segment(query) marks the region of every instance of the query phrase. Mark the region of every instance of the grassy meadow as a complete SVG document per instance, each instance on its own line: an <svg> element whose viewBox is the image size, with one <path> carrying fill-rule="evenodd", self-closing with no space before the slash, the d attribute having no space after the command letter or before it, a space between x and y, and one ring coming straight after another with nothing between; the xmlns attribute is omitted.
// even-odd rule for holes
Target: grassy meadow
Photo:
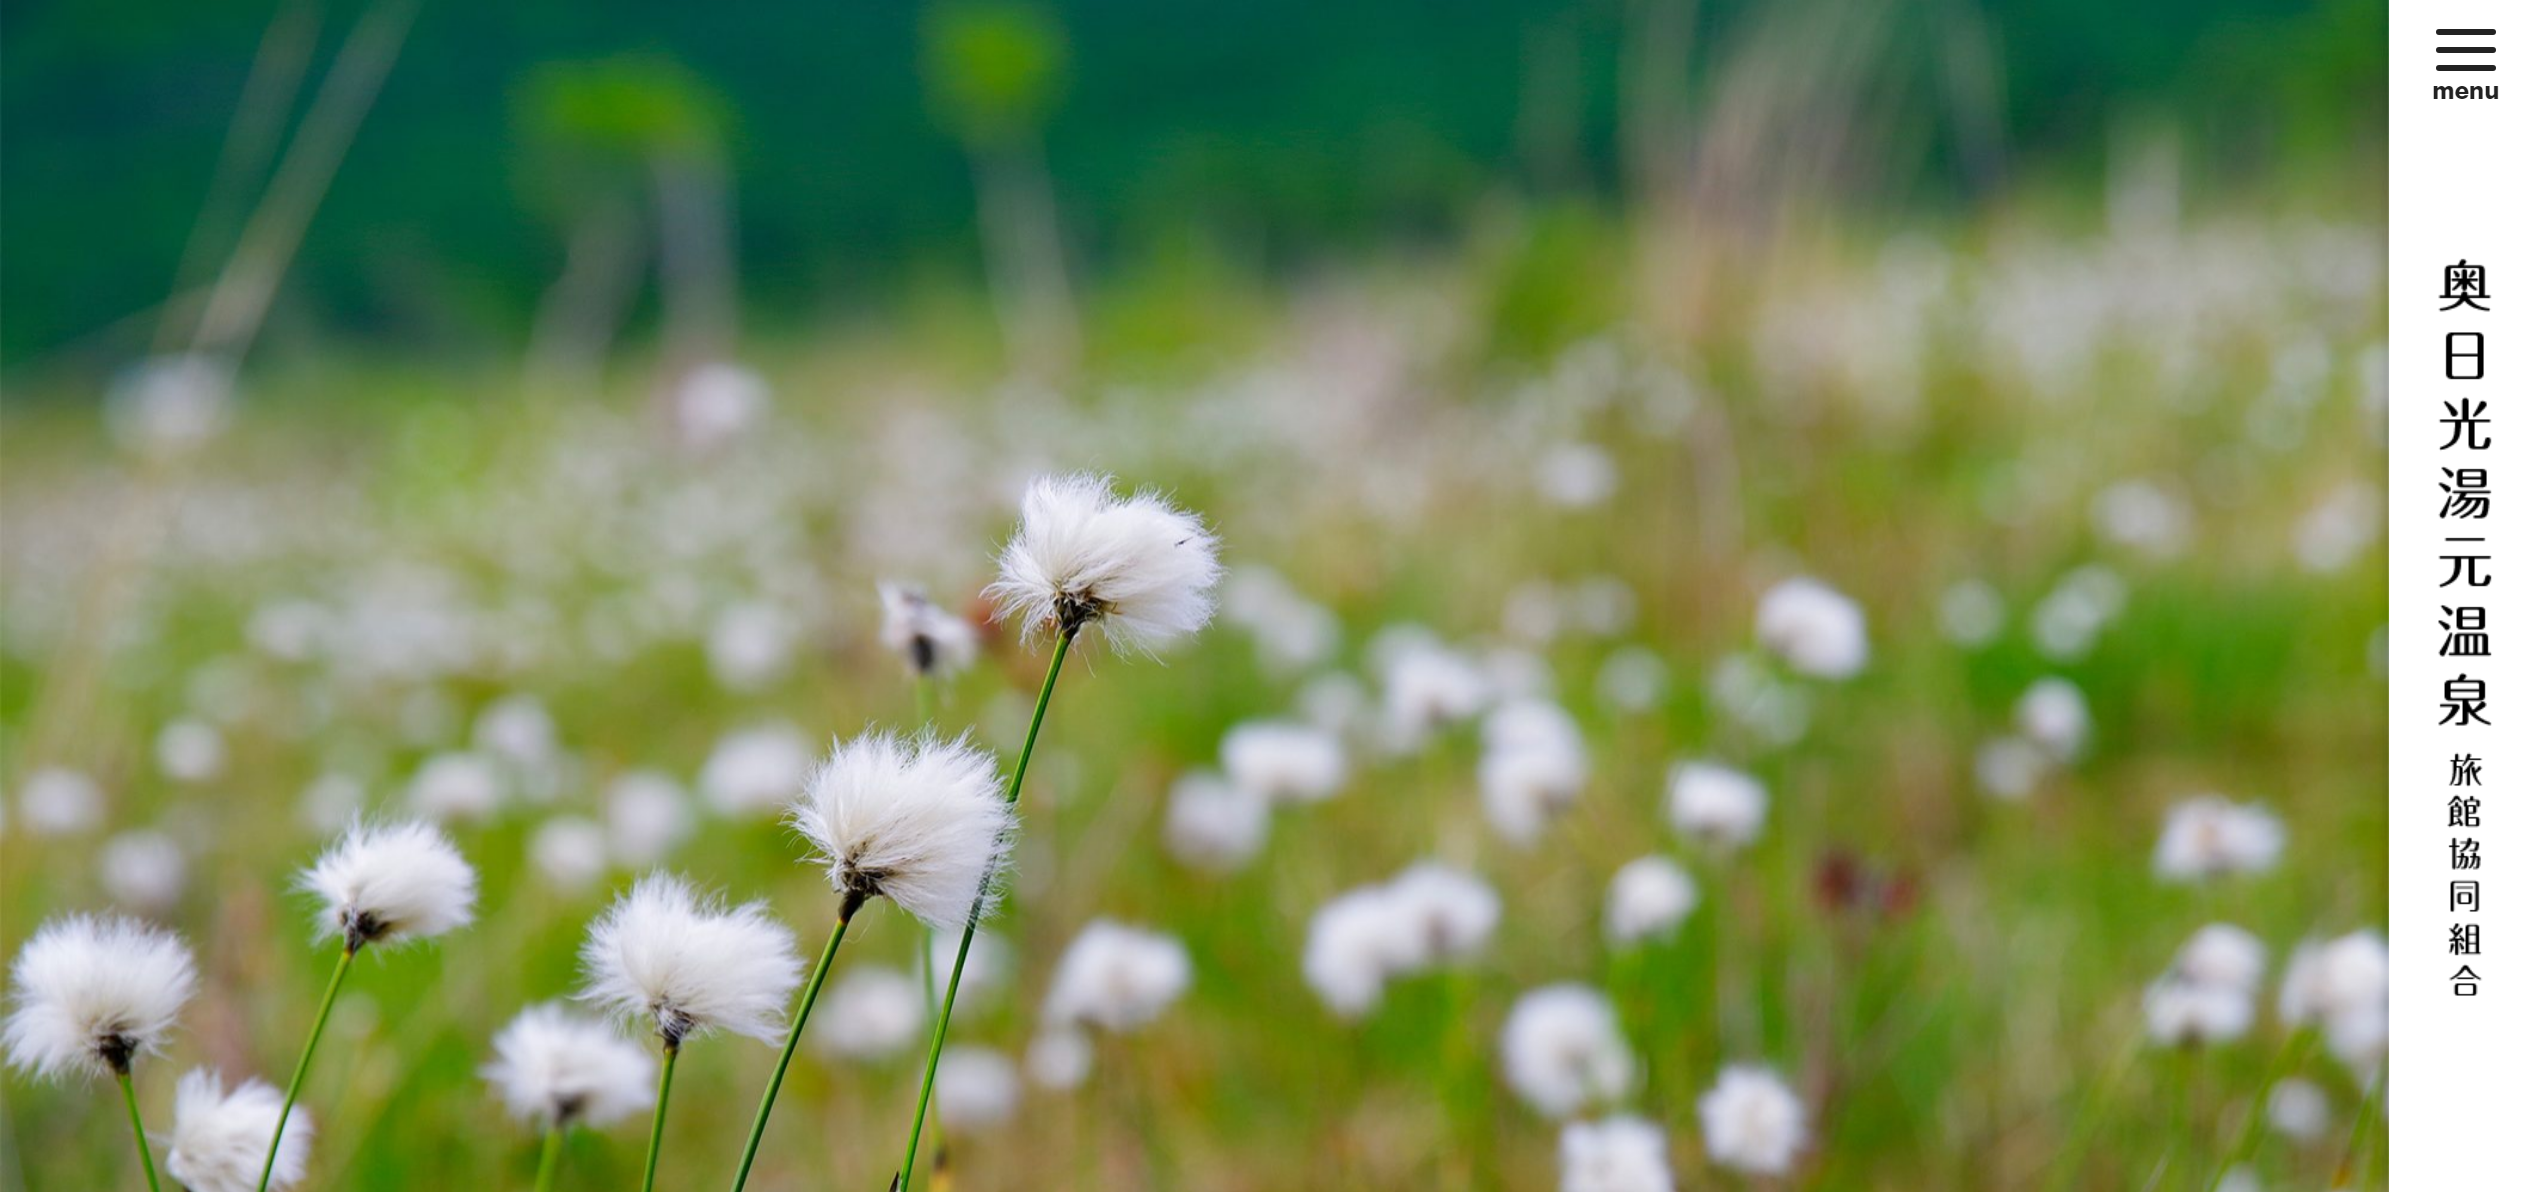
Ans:
<svg viewBox="0 0 2541 1192"><path fill-rule="evenodd" d="M949 1133L935 1187L1214 1189L1556 1187L1561 1132L1502 1079L1502 1021L1526 990L1583 981L1612 997L1642 1074L1620 1106L1662 1127L1679 1188L2163 1188L2379 1186L2376 1065L2286 1022L2276 992L2297 946L2382 926L2385 886L2380 234L2372 219L2219 210L2173 226L2042 214L1890 236L1792 234L1769 249L1689 251L1671 231L1529 219L1457 251L1255 290L1188 275L1094 290L1082 368L1046 384L1003 376L976 317L758 344L741 352L768 399L699 428L672 372L630 355L585 389L490 368L304 351L249 366L219 432L181 450L88 402L14 401L0 416L1 949L13 954L52 915L120 906L183 933L205 975L167 1055L136 1065L143 1112L159 1127L183 1070L286 1076L333 958L292 880L349 816L436 811L483 880L479 922L437 941L361 956L302 1098L317 1126L309 1188L528 1188L539 1147L479 1078L494 1034L522 1007L578 989L576 946L607 902L655 865L772 909L815 950L836 902L775 805L831 739L921 723L920 692L877 636L879 581L912 581L984 627L979 663L940 684L933 717L1012 763L1046 659L977 601L1031 476L1090 468L1164 491L1219 532L1230 571L1215 624L1153 660L1082 644L1069 659L1023 793L1013 888L962 991L952 1038L1024 1061L1057 956L1098 917L1169 933L1189 950L1191 988L1146 1028L1095 1037L1091 1076L1071 1090L1031 1079L1004 1123ZM1300 969L1316 909L1427 858L1471 870L1498 894L1500 920L1471 962L1396 978L1356 1021L1326 1007ZM1479 801L1480 715L1406 735L1387 715L1389 665L1421 642L1468 661L1496 704L1536 695L1575 718L1589 761L1584 790L1529 843L1494 830ZM883 1189L899 1162L924 1040L848 1059L812 1036L777 1102L754 1186ZM1328 801L1275 804L1260 853L1222 873L1178 859L1164 827L1176 782L1216 767L1229 730L1262 719L1314 723L1346 743L1348 779ZM105 1083L38 1084L13 1071L0 1086L0 1190L137 1188L130 1135ZM774 1053L728 1036L690 1047L668 1121L662 1187L724 1187ZM2211 922L2247 928L2268 952L2247 1031L2193 1046L2147 1039L2146 991ZM1749 1177L1712 1162L1695 1106L1727 1064L1770 1066L1806 1105L1808 1143L1787 1175ZM1851 678L1814 678L1758 642L1758 599L1805 575L1859 603L1869 657ZM2169 881L2154 858L2174 806L2206 791L2264 806L2284 843L2257 871ZM1762 833L1744 849L1700 848L1670 826L1670 767L1699 758L1751 772L1770 792ZM1676 857L1701 891L1691 918L1657 941L1620 947L1600 927L1615 870L1650 853ZM570 1136L558 1188L633 1187L645 1158L643 1119ZM619 840L610 802L632 773L665 776L677 796L657 861ZM926 942L906 914L876 906L851 930L838 967L910 970ZM2049 678L2080 692L2088 733L2023 744L2022 698ZM2248 1129L2289 1078L2323 1094L2325 1116ZM44 771L85 775L92 797L35 799Z"/></svg>

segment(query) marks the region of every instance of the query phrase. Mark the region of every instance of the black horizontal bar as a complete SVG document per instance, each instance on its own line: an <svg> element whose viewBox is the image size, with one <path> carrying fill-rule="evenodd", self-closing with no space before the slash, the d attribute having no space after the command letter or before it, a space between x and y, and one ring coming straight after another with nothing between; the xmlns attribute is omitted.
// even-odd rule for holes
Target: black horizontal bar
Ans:
<svg viewBox="0 0 2541 1192"><path fill-rule="evenodd" d="M2494 36L2497 30L2491 28L2440 28L2435 31L2438 36Z"/></svg>
<svg viewBox="0 0 2541 1192"><path fill-rule="evenodd" d="M2496 70L2496 66L2484 64L2440 64L2435 67L2439 71L2468 71L2491 72Z"/></svg>
<svg viewBox="0 0 2541 1192"><path fill-rule="evenodd" d="M2440 54L2492 54L2498 51L2492 46L2464 46L2462 47L2438 47L2436 52Z"/></svg>

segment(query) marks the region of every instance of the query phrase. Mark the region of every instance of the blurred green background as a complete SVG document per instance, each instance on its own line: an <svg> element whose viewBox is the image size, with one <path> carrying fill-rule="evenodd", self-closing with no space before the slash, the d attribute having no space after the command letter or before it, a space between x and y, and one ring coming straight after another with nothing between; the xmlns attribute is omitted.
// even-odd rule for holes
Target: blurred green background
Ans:
<svg viewBox="0 0 2541 1192"><path fill-rule="evenodd" d="M2359 0L2046 0L1817 3L1477 0L1464 4L1314 0L1259 6L1120 0L1018 9L963 5L951 19L1003 20L1049 45L938 47L952 5L517 1L425 4L292 267L271 330L494 355L514 351L576 228L613 204L640 205L641 175L618 160L625 145L685 137L728 170L734 259L752 326L779 330L912 303L912 292L964 291L978 274L974 203L960 75L1045 69L1007 115L1040 141L1070 254L1096 276L1207 265L1238 276L1283 277L1359 247L1454 237L1485 198L1581 199L1610 210L1634 193L1634 130L1675 117L1697 128L1760 59L1797 88L1847 110L1854 137L1826 194L1891 214L1988 202L2015 176L2095 186L2113 137L2144 121L2176 124L2202 185L2238 186L2292 169L2379 167L2384 6ZM0 21L1 142L0 352L8 362L110 367L135 351L131 321L169 295L260 44L316 58L287 91L302 109L358 6L248 0L12 0Z"/></svg>

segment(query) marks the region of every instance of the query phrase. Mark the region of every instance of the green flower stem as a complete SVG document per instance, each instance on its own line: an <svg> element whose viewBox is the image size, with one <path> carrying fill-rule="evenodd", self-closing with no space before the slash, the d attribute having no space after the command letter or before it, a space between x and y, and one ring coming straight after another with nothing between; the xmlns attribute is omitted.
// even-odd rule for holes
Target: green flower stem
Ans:
<svg viewBox="0 0 2541 1192"><path fill-rule="evenodd" d="M734 1192L740 1192L746 1183L780 1087L806 1026L815 1001L830 970L851 920L870 895L860 889L843 897L835 924L803 993L776 1066L768 1082L733 1183Z"/></svg>
<svg viewBox="0 0 2541 1192"><path fill-rule="evenodd" d="M911 1188L919 1146L924 1132L926 1114L959 985L987 891L985 885L975 900L947 979L903 1162L892 1188L904 1191ZM1065 630L1059 635L1005 798L1011 807L1017 800L1065 658L1074 636L1074 630Z"/></svg>
<svg viewBox="0 0 2541 1192"><path fill-rule="evenodd" d="M663 1061L642 1184L644 1192L653 1192L673 1075L679 1052L679 1043L665 1039L663 1046Z"/></svg>
<svg viewBox="0 0 2541 1192"><path fill-rule="evenodd" d="M535 1192L550 1192L559 1163L565 1131L563 1125L552 1125L544 1132L535 1184Z"/></svg>
<svg viewBox="0 0 2541 1192"><path fill-rule="evenodd" d="M262 1192L268 1188L287 1124L329 1017L359 948L359 944L348 944L340 954L323 996L319 1009L289 1082L257 1187Z"/></svg>
<svg viewBox="0 0 2541 1192"><path fill-rule="evenodd" d="M2218 1168L2210 1189L2219 1189L2230 1172L2253 1159L2263 1136L2270 1098L2279 1085L2296 1071L2308 1056L2318 1032L2308 1027L2300 1027L2281 1047L2252 1104L2251 1109L2232 1148Z"/></svg>
<svg viewBox="0 0 2541 1192"><path fill-rule="evenodd" d="M118 1065L115 1074L122 1092L135 1138L138 1154L150 1192L161 1192L128 1066Z"/></svg>

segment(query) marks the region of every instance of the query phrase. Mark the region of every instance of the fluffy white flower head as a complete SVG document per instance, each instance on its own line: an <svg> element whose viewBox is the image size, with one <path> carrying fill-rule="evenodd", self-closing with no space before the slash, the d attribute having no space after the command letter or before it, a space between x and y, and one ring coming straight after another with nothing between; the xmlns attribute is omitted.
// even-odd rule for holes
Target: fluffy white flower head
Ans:
<svg viewBox="0 0 2541 1192"><path fill-rule="evenodd" d="M1320 907L1310 921L1302 967L1308 984L1332 1012L1352 1020L1363 1016L1379 1001L1385 981L1410 963L1418 947L1407 922L1386 887L1376 886L1346 891Z"/></svg>
<svg viewBox="0 0 2541 1192"><path fill-rule="evenodd" d="M2162 1045L2220 1043L2239 1038L2251 1025L2255 1012L2253 995L2249 990L2222 985L2201 984L2173 974L2158 979L2145 990L2144 1003L2147 1036Z"/></svg>
<svg viewBox="0 0 2541 1192"><path fill-rule="evenodd" d="M881 1060L900 1052L917 1039L928 1021L925 995L915 978L885 967L866 965L848 971L820 1001L814 1026L816 1040L830 1053L862 1060Z"/></svg>
<svg viewBox="0 0 2541 1192"><path fill-rule="evenodd" d="M870 731L837 749L813 774L789 815L789 824L813 844L835 890L851 901L877 895L891 900L932 928L945 931L966 923L983 889L1002 873L1015 823L994 760L964 740L945 741Z"/></svg>
<svg viewBox="0 0 2541 1192"><path fill-rule="evenodd" d="M1267 801L1208 772L1193 772L1175 781L1168 799L1164 828L1168 848L1177 860L1196 869L1220 873L1235 871L1259 853L1267 834L1269 807Z"/></svg>
<svg viewBox="0 0 2541 1192"><path fill-rule="evenodd" d="M1500 1041L1504 1073L1512 1089L1547 1118L1566 1119L1598 1105L1615 1102L1630 1092L1639 1080L1639 1065L1621 1031L1613 1007L1603 994L1581 984L1561 984L1536 989L1520 997L1505 1022Z"/></svg>
<svg viewBox="0 0 2541 1192"><path fill-rule="evenodd" d="M2198 930L2182 948L2172 966L2173 975L2197 983L2247 991L2256 989L2264 977L2267 961L2265 945L2251 932L2230 924L2212 923Z"/></svg>
<svg viewBox="0 0 2541 1192"><path fill-rule="evenodd" d="M1045 1021L1058 1025L1083 1023L1125 1033L1155 1019L1190 987L1193 969L1185 947L1174 937L1098 919L1088 925L1064 953L1054 971L1044 1007Z"/></svg>
<svg viewBox="0 0 2541 1192"><path fill-rule="evenodd" d="M1479 951L1497 925L1501 910L1500 901L1491 886L1473 874L1436 862L1421 862L1408 867L1388 885L1388 894L1403 920L1411 943L1410 968L1435 967L1462 961Z"/></svg>
<svg viewBox="0 0 2541 1192"><path fill-rule="evenodd" d="M2361 929L2325 943L2305 944L2297 949L2288 963L2280 992L2279 1013L2288 1025L2320 1024L2332 1050L2352 1067L2363 1071L2379 1059L2389 1039L2389 947L2378 933Z"/></svg>
<svg viewBox="0 0 2541 1192"><path fill-rule="evenodd" d="M1036 479L1023 497L1021 526L1000 555L1000 577L987 590L1002 620L1020 618L1026 633L1054 632L1070 636L1089 625L1097 626L1117 650L1152 652L1204 627L1213 613L1213 589L1221 575L1216 537L1195 517L1147 490L1122 499L1108 476L1082 473Z"/></svg>
<svg viewBox="0 0 2541 1192"><path fill-rule="evenodd" d="M572 1014L559 1004L547 1003L525 1009L494 1038L495 1061L480 1070L514 1116L544 1129L579 1125L602 1128L647 1109L652 1101L656 1062L647 1050L627 1040L607 1024Z"/></svg>
<svg viewBox="0 0 2541 1192"><path fill-rule="evenodd" d="M186 1074L179 1082L175 1096L174 1119L166 1160L169 1173L190 1192L255 1192L278 1124L283 1124L279 1149L275 1151L269 1189L284 1189L296 1185L305 1173L313 1129L304 1110L294 1107L287 1123L283 1123L283 1096L274 1086L252 1078L225 1092L218 1074L199 1068Z"/></svg>
<svg viewBox="0 0 2541 1192"><path fill-rule="evenodd" d="M394 944L441 935L471 922L477 894L477 875L438 828L411 822L380 827L355 824L300 877L300 885L324 900L318 919L319 938L340 938L348 949Z"/></svg>
<svg viewBox="0 0 2541 1192"><path fill-rule="evenodd" d="M1347 775L1347 761L1340 741L1328 732L1307 725L1276 721L1256 721L1234 726L1221 741L1220 759L1228 778L1241 788L1272 801L1319 802L1338 792Z"/></svg>
<svg viewBox="0 0 2541 1192"><path fill-rule="evenodd" d="M999 1126L1011 1119L1021 1098L1021 1083L1014 1064L997 1050L978 1046L957 1046L946 1049L938 1069L934 1106L937 1121L949 1132L975 1132Z"/></svg>
<svg viewBox="0 0 2541 1192"><path fill-rule="evenodd" d="M1859 606L1840 592L1814 579L1796 578L1779 583L1761 597L1756 618L1757 639L1801 673L1819 678L1844 680L1859 672L1867 662L1869 646L1864 616Z"/></svg>
<svg viewBox="0 0 2541 1192"><path fill-rule="evenodd" d="M1680 763L1673 767L1668 777L1668 814L1672 823L1681 835L1722 848L1736 848L1752 842L1762 829L1767 807L1767 792L1761 781L1746 773L1716 763L1697 761Z"/></svg>
<svg viewBox="0 0 2541 1192"><path fill-rule="evenodd" d="M916 677L927 678L958 673L973 664L979 648L978 627L932 602L920 588L886 582L879 587L882 609L880 644L902 660Z"/></svg>
<svg viewBox="0 0 2541 1192"><path fill-rule="evenodd" d="M728 910L703 898L683 880L657 872L643 879L595 922L580 952L585 981L582 998L645 1024L674 1050L689 1038L726 1030L772 1044L783 1030L788 999L802 967L790 936L759 902Z"/></svg>
<svg viewBox="0 0 2541 1192"><path fill-rule="evenodd" d="M1807 1110L1797 1095L1769 1068L1741 1065L1724 1069L1713 1087L1699 1100L1698 1111L1706 1148L1715 1161L1733 1170L1760 1175L1787 1174L1807 1140Z"/></svg>
<svg viewBox="0 0 2541 1192"><path fill-rule="evenodd" d="M2280 822L2258 803L2237 804L2219 796L2205 795L2188 798L2172 807L2156 847L2155 864L2157 874L2170 880L2196 880L2232 874L2263 872L2274 865L2282 849L2285 836Z"/></svg>
<svg viewBox="0 0 2541 1192"><path fill-rule="evenodd" d="M104 1076L128 1070L132 1057L157 1051L198 982L189 950L172 934L131 919L79 915L48 921L22 949L12 967L12 1009L4 1032L10 1062L43 1080L75 1075Z"/></svg>
<svg viewBox="0 0 2541 1192"><path fill-rule="evenodd" d="M1617 872L1608 889L1603 927L1609 940L1618 945L1635 944L1671 934L1695 908L1699 895L1694 880L1680 865L1665 856L1651 855L1626 863Z"/></svg>
<svg viewBox="0 0 2541 1192"><path fill-rule="evenodd" d="M1564 1126L1561 1137L1561 1192L1672 1192L1674 1184L1667 1162L1667 1139L1658 1126L1646 1120L1624 1114L1596 1121L1577 1121Z"/></svg>

